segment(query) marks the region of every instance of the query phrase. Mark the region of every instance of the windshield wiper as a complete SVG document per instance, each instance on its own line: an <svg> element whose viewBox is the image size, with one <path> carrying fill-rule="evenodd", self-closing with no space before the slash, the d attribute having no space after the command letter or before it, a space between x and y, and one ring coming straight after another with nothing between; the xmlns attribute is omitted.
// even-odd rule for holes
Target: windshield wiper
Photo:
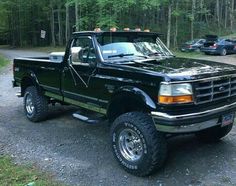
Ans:
<svg viewBox="0 0 236 186"><path fill-rule="evenodd" d="M108 56L108 58L119 57L131 56L135 55L133 53L129 54L119 53L121 54L112 55Z"/></svg>
<svg viewBox="0 0 236 186"><path fill-rule="evenodd" d="M148 56L154 56L159 55L163 55L163 53L159 52L152 52L154 53L149 53Z"/></svg>
<svg viewBox="0 0 236 186"><path fill-rule="evenodd" d="M167 57L172 56L170 57L175 57L175 55L171 54L169 54L167 55L161 52L152 52L154 53L149 53L148 56L154 56Z"/></svg>
<svg viewBox="0 0 236 186"><path fill-rule="evenodd" d="M108 56L108 58L118 57L122 57L120 58L127 56L133 56L138 57L142 57L146 59L150 57L143 55L136 55L133 53L128 54L120 53L120 54Z"/></svg>

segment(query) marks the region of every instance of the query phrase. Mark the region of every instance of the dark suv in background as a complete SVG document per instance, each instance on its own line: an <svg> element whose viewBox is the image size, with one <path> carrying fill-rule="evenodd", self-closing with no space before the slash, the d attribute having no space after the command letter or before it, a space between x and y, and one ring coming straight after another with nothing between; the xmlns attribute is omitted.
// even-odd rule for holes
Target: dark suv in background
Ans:
<svg viewBox="0 0 236 186"><path fill-rule="evenodd" d="M193 39L195 40L188 41L181 45L180 51L181 50L183 52L189 52L196 51L200 51L201 48L206 40L204 39Z"/></svg>
<svg viewBox="0 0 236 186"><path fill-rule="evenodd" d="M222 56L224 56L228 54L236 54L236 40L227 39L219 38L217 37L219 36L211 35L207 35L206 37L206 41L201 49L201 51L205 53L206 54L218 54Z"/></svg>

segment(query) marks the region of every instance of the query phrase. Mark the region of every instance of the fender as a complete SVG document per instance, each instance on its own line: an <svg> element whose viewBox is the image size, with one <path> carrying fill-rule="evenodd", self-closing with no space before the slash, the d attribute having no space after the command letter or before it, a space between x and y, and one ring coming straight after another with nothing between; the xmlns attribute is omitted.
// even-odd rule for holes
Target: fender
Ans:
<svg viewBox="0 0 236 186"><path fill-rule="evenodd" d="M123 92L130 93L136 96L137 97L139 97L145 105L149 108L154 110L156 109L156 105L153 101L148 94L147 94L142 90L136 87L128 86L125 86L121 87L115 91L113 96L119 95L119 94Z"/></svg>
<svg viewBox="0 0 236 186"><path fill-rule="evenodd" d="M40 85L38 80L34 72L33 71L30 71L26 72L23 76L23 78L21 80L21 96L23 96L24 92L27 87L27 86L32 85L36 86L38 89ZM29 81L24 81L26 80L31 80Z"/></svg>
<svg viewBox="0 0 236 186"><path fill-rule="evenodd" d="M34 85L39 85L39 81L38 81L37 77L34 72L30 70L31 71L29 71L23 75L22 81L24 78L29 78L35 83L37 83Z"/></svg>

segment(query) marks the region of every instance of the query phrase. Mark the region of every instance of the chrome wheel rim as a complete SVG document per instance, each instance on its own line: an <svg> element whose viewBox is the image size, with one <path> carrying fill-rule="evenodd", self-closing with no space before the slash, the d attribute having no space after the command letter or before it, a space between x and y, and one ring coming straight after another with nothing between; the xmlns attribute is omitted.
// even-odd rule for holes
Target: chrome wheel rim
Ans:
<svg viewBox="0 0 236 186"><path fill-rule="evenodd" d="M143 153L143 145L142 140L138 134L134 130L130 129L125 129L120 132L118 140L119 142L119 149L122 155L126 160L131 161L137 161L142 157Z"/></svg>
<svg viewBox="0 0 236 186"><path fill-rule="evenodd" d="M31 94L27 94L26 99L26 104L25 102L26 106L26 110L28 114L32 115L35 109L35 107L33 103L32 95Z"/></svg>

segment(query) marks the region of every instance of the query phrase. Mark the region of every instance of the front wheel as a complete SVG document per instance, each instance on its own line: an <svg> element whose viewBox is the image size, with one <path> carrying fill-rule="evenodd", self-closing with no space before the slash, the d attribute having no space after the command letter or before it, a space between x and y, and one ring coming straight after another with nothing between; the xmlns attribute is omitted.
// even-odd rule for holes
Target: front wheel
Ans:
<svg viewBox="0 0 236 186"><path fill-rule="evenodd" d="M24 96L24 110L27 118L31 121L36 122L44 120L46 118L48 111L48 101L45 96L41 95L38 91L36 87L32 86L26 89Z"/></svg>
<svg viewBox="0 0 236 186"><path fill-rule="evenodd" d="M147 176L153 173L158 169L162 167L166 158L167 152L167 146L166 139L164 134L157 131L151 118L148 114L143 113L139 112L129 112L131 113L126 113L118 117L114 122L111 128L112 146L114 154L120 165L128 172L134 175L139 176Z"/></svg>
<svg viewBox="0 0 236 186"><path fill-rule="evenodd" d="M232 129L233 125L233 123L227 126L221 127L222 126L217 126L207 129L204 130L197 133L196 134L197 137L200 141L205 142L214 142L218 141L222 138L226 136Z"/></svg>

